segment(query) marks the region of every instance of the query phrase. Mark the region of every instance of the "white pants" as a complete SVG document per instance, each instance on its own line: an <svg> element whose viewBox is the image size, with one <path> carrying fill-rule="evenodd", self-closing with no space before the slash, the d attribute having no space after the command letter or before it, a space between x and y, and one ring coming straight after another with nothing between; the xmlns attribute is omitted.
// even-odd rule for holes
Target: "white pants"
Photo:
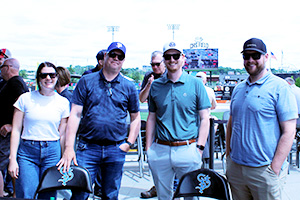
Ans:
<svg viewBox="0 0 300 200"><path fill-rule="evenodd" d="M188 145L176 146L171 146L154 143L151 146L147 151L149 167L151 169L159 200L171 200L173 195L173 183L175 175L179 179L186 173L201 168L202 162L201 154L200 153L196 146L196 142Z"/></svg>

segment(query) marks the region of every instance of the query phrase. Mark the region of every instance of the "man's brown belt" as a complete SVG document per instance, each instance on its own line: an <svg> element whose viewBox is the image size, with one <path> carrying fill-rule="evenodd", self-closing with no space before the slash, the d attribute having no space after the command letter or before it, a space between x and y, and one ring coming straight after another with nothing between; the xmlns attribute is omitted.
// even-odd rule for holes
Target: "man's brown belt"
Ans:
<svg viewBox="0 0 300 200"><path fill-rule="evenodd" d="M196 142L196 139L192 139L183 141L176 141L172 142L170 141L166 141L158 140L157 138L156 143L164 145L173 146L179 146L186 145Z"/></svg>

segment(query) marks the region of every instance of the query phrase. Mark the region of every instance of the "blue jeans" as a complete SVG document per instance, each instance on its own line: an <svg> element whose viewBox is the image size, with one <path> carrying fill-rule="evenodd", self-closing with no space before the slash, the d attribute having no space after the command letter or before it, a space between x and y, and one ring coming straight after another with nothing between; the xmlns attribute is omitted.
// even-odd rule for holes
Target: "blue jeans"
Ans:
<svg viewBox="0 0 300 200"><path fill-rule="evenodd" d="M41 141L23 140L21 139L18 151L17 159L19 166L19 176L16 180L16 194L17 198L24 198L33 199L36 190L40 180L43 172L48 168L56 165L56 163L60 160L61 154L60 140L54 141ZM56 191L52 191L54 192L40 193L38 196L39 199L50 199L50 197L56 197Z"/></svg>
<svg viewBox="0 0 300 200"><path fill-rule="evenodd" d="M83 167L87 168L90 173L93 184L97 174L100 168L101 174L102 198L102 200L117 200L121 183L123 167L125 160L126 152L122 151L119 147L121 143L119 144L104 146L88 143L82 140L80 140L78 144L76 155L78 164ZM83 200L88 198L89 194L84 192L72 191L72 200Z"/></svg>

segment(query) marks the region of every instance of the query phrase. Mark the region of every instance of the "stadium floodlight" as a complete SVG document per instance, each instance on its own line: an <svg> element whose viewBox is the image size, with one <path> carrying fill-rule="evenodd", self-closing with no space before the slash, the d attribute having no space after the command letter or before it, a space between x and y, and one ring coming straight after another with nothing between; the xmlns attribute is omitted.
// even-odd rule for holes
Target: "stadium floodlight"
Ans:
<svg viewBox="0 0 300 200"><path fill-rule="evenodd" d="M107 26L108 30L108 32L112 32L112 42L114 42L114 32L118 32L119 30L119 26Z"/></svg>
<svg viewBox="0 0 300 200"><path fill-rule="evenodd" d="M180 24L167 24L168 28L168 30L172 30L173 32L173 40L174 42L174 38L175 30L179 30L179 28Z"/></svg>

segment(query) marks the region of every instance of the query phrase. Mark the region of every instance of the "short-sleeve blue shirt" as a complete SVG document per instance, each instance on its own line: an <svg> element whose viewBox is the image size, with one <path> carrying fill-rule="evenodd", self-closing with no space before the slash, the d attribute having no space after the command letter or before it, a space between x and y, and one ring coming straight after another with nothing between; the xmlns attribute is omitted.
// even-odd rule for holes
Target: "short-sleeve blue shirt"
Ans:
<svg viewBox="0 0 300 200"><path fill-rule="evenodd" d="M166 74L160 78L153 81L149 94L149 112L156 112L156 138L165 141L178 141L192 139L198 137L199 121L199 110L210 108L211 106L208 96L201 79L192 76L183 71L181 77L174 83L168 79Z"/></svg>
<svg viewBox="0 0 300 200"><path fill-rule="evenodd" d="M120 74L113 80L110 82L106 81L101 69L99 72L94 73L83 76L79 81L73 93L72 103L83 106L82 118L80 125L80 136L88 140L93 140L94 142L101 141L117 141L124 140L127 135L127 122L126 124L127 111L130 113L134 113L139 112L139 107L138 94L134 84L125 78ZM108 88L110 84L112 88Z"/></svg>
<svg viewBox="0 0 300 200"><path fill-rule="evenodd" d="M250 83L249 78L237 85L234 89L231 100L230 110L232 118L231 151L230 156L233 161L239 164L247 166L256 167L268 165L272 162L276 149L278 143L281 136L280 122L298 118L297 106L295 98L289 86L286 81L276 76L269 72L259 80L254 83Z"/></svg>

